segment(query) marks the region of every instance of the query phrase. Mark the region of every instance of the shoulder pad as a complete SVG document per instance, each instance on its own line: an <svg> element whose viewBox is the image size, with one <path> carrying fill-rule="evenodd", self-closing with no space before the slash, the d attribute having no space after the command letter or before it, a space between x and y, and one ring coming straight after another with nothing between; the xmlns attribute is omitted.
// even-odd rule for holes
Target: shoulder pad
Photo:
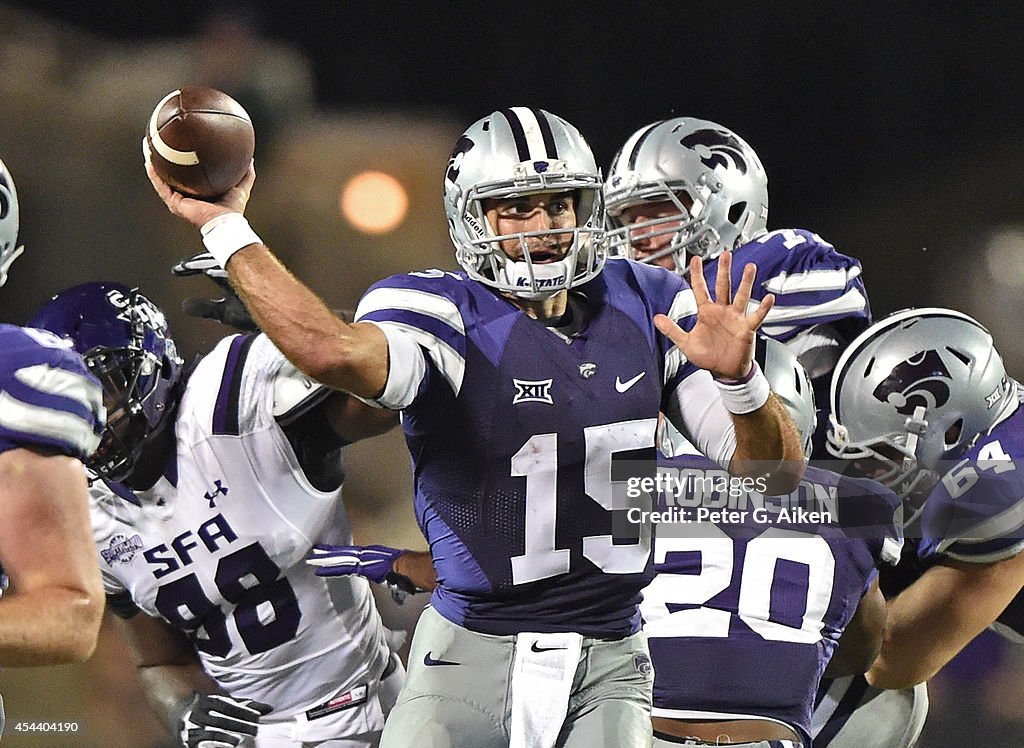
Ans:
<svg viewBox="0 0 1024 748"><path fill-rule="evenodd" d="M329 388L305 375L286 360L275 377L274 386L273 415L278 422L286 424L292 421L320 403L330 394Z"/></svg>

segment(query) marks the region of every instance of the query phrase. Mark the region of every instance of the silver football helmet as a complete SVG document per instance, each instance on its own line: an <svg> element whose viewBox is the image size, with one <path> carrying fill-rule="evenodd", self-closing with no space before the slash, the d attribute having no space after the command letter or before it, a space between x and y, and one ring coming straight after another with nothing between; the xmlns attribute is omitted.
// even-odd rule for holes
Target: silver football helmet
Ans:
<svg viewBox="0 0 1024 748"><path fill-rule="evenodd" d="M746 243L766 229L768 210L767 174L755 151L735 133L713 122L689 117L680 117L650 124L633 133L613 159L605 189L609 226L608 244L611 254L633 257L633 241L671 235L671 241L655 254L642 259L646 263L671 254L675 257L677 272L685 274L688 269L688 254L698 255L705 260L713 259L723 251ZM679 209L676 213L628 225L622 219L622 210L642 203L670 201Z"/></svg>
<svg viewBox="0 0 1024 748"><path fill-rule="evenodd" d="M1008 377L988 331L968 315L942 307L902 310L871 325L846 348L833 373L830 396L832 409L826 446L831 454L844 459L873 461L880 473L872 476L905 498L922 495L939 479L939 459L962 453L1018 404L1015 383Z"/></svg>
<svg viewBox="0 0 1024 748"><path fill-rule="evenodd" d="M801 437L805 460L809 459L812 446L811 442L816 426L816 409L813 390L808 374L794 353L784 344L771 338L759 335L756 340L755 357L775 396L788 411Z"/></svg>
<svg viewBox="0 0 1024 748"><path fill-rule="evenodd" d="M541 299L590 280L602 270L605 259L603 240L605 218L601 175L589 145L573 125L544 110L520 107L498 110L471 125L456 142L444 178L444 200L451 238L455 246L457 260L471 278L505 292L527 299ZM487 218L483 201L548 192L573 192L577 224L572 230L571 246L563 260L542 264L531 260L527 238L558 235L563 239L570 230L562 228L499 236ZM523 249L521 261L512 259L501 248L500 241L517 240Z"/></svg>
<svg viewBox="0 0 1024 748"><path fill-rule="evenodd" d="M19 225L19 209L16 189L12 176L0 159L0 287L6 283L10 267L14 260L22 254L24 247L17 245L17 237Z"/></svg>

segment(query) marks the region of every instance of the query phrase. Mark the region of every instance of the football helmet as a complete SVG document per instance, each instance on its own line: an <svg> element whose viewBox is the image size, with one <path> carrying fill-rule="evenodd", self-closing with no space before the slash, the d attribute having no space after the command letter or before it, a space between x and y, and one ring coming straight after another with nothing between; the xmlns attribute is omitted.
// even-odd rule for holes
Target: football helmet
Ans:
<svg viewBox="0 0 1024 748"><path fill-rule="evenodd" d="M775 396L786 409L792 418L801 438L805 460L809 459L812 446L811 442L816 426L816 409L812 385L807 373L795 354L784 344L766 336L758 335L755 344L755 357Z"/></svg>
<svg viewBox="0 0 1024 748"><path fill-rule="evenodd" d="M613 255L633 257L633 242L640 238L671 237L667 245L642 261L650 262L670 254L675 257L677 273L688 273L688 253L708 260L748 242L757 234L766 230L768 210L767 174L755 151L735 133L713 122L689 117L680 117L648 124L631 135L612 161L605 189L609 225L608 246ZM678 209L675 213L628 225L624 223L622 214L625 209L643 203L669 201Z"/></svg>
<svg viewBox="0 0 1024 748"><path fill-rule="evenodd" d="M75 350L82 355L90 370L102 383L108 416L100 446L86 465L100 477L112 481L124 481L131 475L148 440L172 422L180 390L183 366L162 311L137 290L116 282L89 282L58 292L29 321L29 326L45 329L71 341Z"/></svg>
<svg viewBox="0 0 1024 748"><path fill-rule="evenodd" d="M457 141L448 163L444 181L444 201L451 239L455 246L457 260L471 278L499 290L525 299L541 299L589 281L602 270L605 259L603 236L605 219L601 175L589 145L573 125L544 110L521 107L498 110L472 124ZM573 192L577 225L572 229L559 228L499 236L487 218L484 201L550 192ZM565 238L571 232L571 243L563 260L540 264L531 259L526 239L545 237ZM522 249L522 259L512 259L501 249L501 241L516 240Z"/></svg>
<svg viewBox="0 0 1024 748"><path fill-rule="evenodd" d="M970 316L950 309L926 308L900 311L871 325L847 347L833 372L830 395L832 413L827 438L827 450L838 458L867 461L877 469L874 478L905 498L916 498L931 488L941 475L940 459L958 457L1017 405L1016 385L1007 375L989 332Z"/></svg>
<svg viewBox="0 0 1024 748"><path fill-rule="evenodd" d="M0 287L6 283L10 267L14 260L22 254L24 247L16 245L19 226L19 208L16 189L12 176L0 159Z"/></svg>

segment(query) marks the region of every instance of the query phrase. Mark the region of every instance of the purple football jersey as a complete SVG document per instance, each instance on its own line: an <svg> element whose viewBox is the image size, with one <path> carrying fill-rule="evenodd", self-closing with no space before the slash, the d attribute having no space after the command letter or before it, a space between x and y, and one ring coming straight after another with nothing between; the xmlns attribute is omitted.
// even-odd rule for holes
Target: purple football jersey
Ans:
<svg viewBox="0 0 1024 748"><path fill-rule="evenodd" d="M767 293L775 294L775 304L761 329L762 333L781 342L787 342L797 335L819 324L829 323L836 326L847 340L851 340L871 323L871 315L860 262L839 252L815 233L802 229L779 229L762 235L735 250L732 269L733 288L739 283L745 264L753 262L758 267L750 304L755 307ZM714 289L718 270L718 259L705 263L704 274L710 289Z"/></svg>
<svg viewBox="0 0 1024 748"><path fill-rule="evenodd" d="M34 447L75 457L84 460L98 445L105 421L100 384L88 371L82 358L64 342L49 332L0 323L0 452L22 447Z"/></svg>
<svg viewBox="0 0 1024 748"><path fill-rule="evenodd" d="M689 330L695 322L692 290L675 274L624 260L612 260L598 277L572 292L585 310L583 327L568 339L525 314L501 295L460 273L433 271L395 276L372 286L359 305L356 318L414 336L428 362L415 396L403 412L403 425L414 468L416 515L432 552L439 580L431 602L443 616L472 630L494 634L575 631L587 636L617 638L638 631L640 591L651 578L649 537L621 538L613 532L613 517L621 513L612 495L612 465L620 459L643 460L653 475L656 425L664 399L696 371L652 325L655 313L670 314Z"/></svg>
<svg viewBox="0 0 1024 748"><path fill-rule="evenodd" d="M785 343L819 325L830 325L845 343L850 342L871 323L871 314L860 261L839 252L815 233L802 229L781 229L765 233L735 250L732 269L733 287L740 282L745 264L753 262L757 269L749 307L756 307L767 293L775 294L775 303L760 329L762 334ZM817 409L817 425L813 439L815 459L829 459L825 446L829 409L829 375L816 376L812 381ZM718 259L706 263L704 273L709 288L714 289L718 271Z"/></svg>
<svg viewBox="0 0 1024 748"><path fill-rule="evenodd" d="M902 542L899 498L882 485L863 479L851 479L809 466L798 490L785 497L764 496L729 480L720 468L705 458L689 455L659 460L659 477L670 475L675 482L659 495L658 510L675 513L655 525L655 580L644 592L642 611L655 671L653 702L655 716L695 720L749 718L775 720L790 726L810 745L810 723L816 688L843 632L882 563L896 563Z"/></svg>
<svg viewBox="0 0 1024 748"><path fill-rule="evenodd" d="M933 562L945 557L970 563L986 564L1012 557L1024 550L1024 407L1018 405L1016 410L979 439L946 473L928 497L922 517L919 556L924 562ZM1019 593L997 619L995 629L1018 640L1024 633L1024 593Z"/></svg>

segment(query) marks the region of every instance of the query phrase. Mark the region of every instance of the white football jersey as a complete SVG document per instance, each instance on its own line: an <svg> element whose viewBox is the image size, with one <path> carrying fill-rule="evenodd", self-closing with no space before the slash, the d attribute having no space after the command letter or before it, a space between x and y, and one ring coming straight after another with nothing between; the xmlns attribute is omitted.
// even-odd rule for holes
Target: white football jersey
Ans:
<svg viewBox="0 0 1024 748"><path fill-rule="evenodd" d="M176 422L177 469L140 494L96 481L91 491L92 522L107 594L129 598L148 615L161 617L189 633L207 671L228 693L273 705L273 718L286 718L345 691L379 679L390 655L367 581L359 577L318 578L304 560L314 543L352 544L351 532L339 491L319 492L306 478L278 420L313 406L328 392L295 370L265 336L235 336L222 340L189 377Z"/></svg>

